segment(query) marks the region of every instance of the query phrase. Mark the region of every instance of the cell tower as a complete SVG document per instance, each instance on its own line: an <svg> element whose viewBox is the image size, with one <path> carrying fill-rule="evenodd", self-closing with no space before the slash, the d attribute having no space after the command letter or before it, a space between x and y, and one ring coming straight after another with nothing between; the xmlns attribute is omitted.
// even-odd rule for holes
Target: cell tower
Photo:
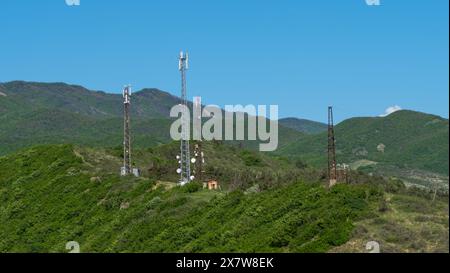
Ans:
<svg viewBox="0 0 450 273"><path fill-rule="evenodd" d="M185 106L184 111L182 117L182 130L181 135L180 154L179 158L180 168L177 170L180 175L180 179L179 183L182 185L189 183L194 178L191 177L190 160L190 148L189 143L190 133L187 128L190 128L189 113L186 112L188 105L187 101L186 80L186 71L189 67L189 58L187 53L180 52L179 61L179 69L181 73L181 103Z"/></svg>
<svg viewBox="0 0 450 273"><path fill-rule="evenodd" d="M333 114L333 108L330 106L328 109L328 167L329 189L337 183L337 175L335 145L334 127Z"/></svg>
<svg viewBox="0 0 450 273"><path fill-rule="evenodd" d="M194 166L193 174L198 181L203 182L203 177L204 169L203 165L205 164L205 159L203 151L202 139L200 136L200 138L197 142L194 147L194 156L191 160L191 163L195 165ZM201 98L199 97L194 97L194 109L200 109L201 109ZM199 113L199 115L194 117L197 121L196 125L197 124L201 124L201 113ZM195 110L194 111L196 114Z"/></svg>
<svg viewBox="0 0 450 273"><path fill-rule="evenodd" d="M141 176L140 175L140 170L137 168L132 168L131 155L131 145L130 122L130 115L131 93L131 85L126 85L123 90L124 106L124 130L123 153L123 167L121 167L121 173L120 171L121 176L126 176L132 174L137 177Z"/></svg>
<svg viewBox="0 0 450 273"><path fill-rule="evenodd" d="M197 180L201 182L203 182L203 177L205 160L202 144L202 141L199 141L199 142L195 144L194 155L194 156L191 160L192 163L195 164L194 175L195 175Z"/></svg>
<svg viewBox="0 0 450 273"><path fill-rule="evenodd" d="M132 170L131 165L131 148L130 125L130 113L131 85L126 85L123 90L124 106L124 130L123 153L124 158L123 162L123 166L121 170L121 175L124 176L131 174Z"/></svg>

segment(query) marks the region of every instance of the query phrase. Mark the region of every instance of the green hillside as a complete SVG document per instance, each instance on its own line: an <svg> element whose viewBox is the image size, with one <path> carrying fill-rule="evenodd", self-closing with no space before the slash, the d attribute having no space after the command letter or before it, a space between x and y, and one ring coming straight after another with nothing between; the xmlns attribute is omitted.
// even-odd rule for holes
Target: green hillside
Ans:
<svg viewBox="0 0 450 273"><path fill-rule="evenodd" d="M22 148L38 144L71 143L95 146L114 146L122 142L123 118L122 98L120 94L109 94L102 92L91 91L79 86L69 85L62 83L45 83L19 82L0 83L0 89L3 94L0 98L0 155L15 151ZM169 129L171 122L168 118L170 107L179 102L177 98L165 92L154 89L146 89L133 94L132 121L132 128L135 133L134 144L138 147L146 147L170 141Z"/></svg>
<svg viewBox="0 0 450 273"><path fill-rule="evenodd" d="M0 113L4 114L9 113L28 113L43 109L56 109L67 112L72 113L99 118L121 117L123 112L122 104L123 100L120 87L116 90L116 94L106 93L102 91L92 91L77 85L71 85L64 83L43 83L35 82L13 81L14 82L0 83L0 91L5 95L0 97ZM168 118L171 107L179 102L179 98L157 89L144 89L133 93L133 101L132 114L135 117L150 118Z"/></svg>
<svg viewBox="0 0 450 273"><path fill-rule="evenodd" d="M259 188L254 186L263 181L255 171L263 168L267 160L279 164L279 168L289 168L289 162L255 154L241 154L234 161L230 158L216 159L231 164L234 169L247 167L253 170L253 181L231 189L232 180L220 180L228 190L216 191L203 190L200 185L194 183L182 188L171 182L162 182L151 172L140 178L118 177L116 167L121 163L114 151L74 147L70 145L50 145L37 147L4 157L0 157L0 214L0 252L66 252L65 245L68 241L80 242L82 252L316 252L337 251L364 234L371 235L360 230L359 223L384 218L378 211L386 189L374 178L361 176L359 184L339 185L328 191L310 173L310 179L304 174ZM435 241L433 236L423 239L417 251L447 251L445 238ZM156 151L140 151L136 156L138 162L152 162L157 157L172 153L171 144ZM412 204L419 202L430 204L429 198L410 197L408 203L402 203L409 211L417 209ZM235 154L232 147L220 145L208 147L209 153L213 149L227 156ZM438 198L434 206L428 204L426 214L436 210L448 209L448 204ZM379 234L381 240L392 240L403 233ZM424 231L436 230L436 225L426 224ZM411 237L404 242L414 242L415 238ZM397 192L401 187L389 187ZM408 251L409 246L397 251ZM385 222L380 223L375 225L381 227Z"/></svg>
<svg viewBox="0 0 450 273"><path fill-rule="evenodd" d="M39 83L18 81L0 84L0 113L0 156L31 145L46 144L60 144L69 143L87 145L95 147L112 147L122 143L123 129L123 97L119 94L109 94L99 91L91 91L79 86L60 83ZM172 141L169 134L171 122L169 115L171 107L179 103L179 98L157 89L145 89L132 94L132 123L131 127L134 147L145 148ZM296 140L302 134L294 130L280 125L279 130L279 148ZM242 142L230 142L231 145L240 146L257 150L260 141L244 141Z"/></svg>
<svg viewBox="0 0 450 273"><path fill-rule="evenodd" d="M340 163L346 163L356 167L364 167L368 171L374 171L378 169L389 170L394 173L406 170L416 170L439 174L447 177L448 185L449 148L448 144L449 134L449 127L448 120L437 116L411 111L404 110L392 114L386 117L360 118L353 118L342 122L335 127L337 158ZM280 149L279 153L288 156L301 158L315 166L326 166L327 131L316 135L306 136L295 142Z"/></svg>
<svg viewBox="0 0 450 273"><path fill-rule="evenodd" d="M292 118L285 118L279 120L279 123L284 126L306 134L315 134L326 131L327 129L327 124L322 123L304 119Z"/></svg>

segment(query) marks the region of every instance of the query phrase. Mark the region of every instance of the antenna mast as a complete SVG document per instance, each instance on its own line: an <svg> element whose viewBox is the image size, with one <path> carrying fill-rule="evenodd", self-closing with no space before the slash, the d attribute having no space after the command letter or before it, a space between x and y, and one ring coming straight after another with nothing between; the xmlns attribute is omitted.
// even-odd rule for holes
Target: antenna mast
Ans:
<svg viewBox="0 0 450 273"><path fill-rule="evenodd" d="M199 182L203 182L203 177L204 169L203 165L205 164L205 159L202 145L202 141L200 140L195 145L194 153L194 157L190 161L195 164L195 168L194 173L196 177L196 178Z"/></svg>
<svg viewBox="0 0 450 273"><path fill-rule="evenodd" d="M336 162L335 143L334 126L333 113L333 109L331 105L328 109L328 167L329 189L337 183L337 173Z"/></svg>
<svg viewBox="0 0 450 273"><path fill-rule="evenodd" d="M203 152L202 137L200 137L200 138L194 146L194 156L191 160L191 164L192 162L194 164L194 168L193 172L195 177L199 182L203 182L203 176L204 170L203 166L205 163L204 153ZM201 104L201 98L199 97L195 97L193 102L194 104L194 109L199 109L201 109L202 105ZM193 118L197 120L197 124L201 124L201 113L199 113L199 115ZM195 110L194 111L196 114Z"/></svg>
<svg viewBox="0 0 450 273"><path fill-rule="evenodd" d="M192 179L191 175L190 162L190 150L189 143L190 133L188 130L190 127L187 110L188 105L187 101L186 80L186 71L189 67L189 58L187 53L180 52L179 61L179 69L181 73L181 97L182 103L185 107L182 117L182 126L180 152L180 157L179 161L180 165L180 169L178 170L180 174L180 179L179 183L182 185L189 183Z"/></svg>
<svg viewBox="0 0 450 273"><path fill-rule="evenodd" d="M123 90L124 106L124 134L123 149L124 163L122 171L122 175L127 175L131 174L132 170L131 165L131 148L130 125L130 113L131 85L126 85Z"/></svg>

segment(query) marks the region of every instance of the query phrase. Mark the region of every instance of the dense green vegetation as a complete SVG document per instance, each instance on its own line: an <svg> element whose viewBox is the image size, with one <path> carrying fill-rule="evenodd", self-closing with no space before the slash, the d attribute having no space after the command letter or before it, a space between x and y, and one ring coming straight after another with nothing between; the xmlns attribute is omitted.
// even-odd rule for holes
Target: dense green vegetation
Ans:
<svg viewBox="0 0 450 273"><path fill-rule="evenodd" d="M87 148L77 148L70 145L52 145L35 147L0 159L0 239L0 252L65 252L65 243L74 240L80 243L82 252L323 252L332 250L352 239L360 222L369 221L375 217L386 192L398 193L406 190L399 181L395 183L362 175L358 180L367 182L360 184L339 185L329 190L315 180L297 178L277 184L268 184L265 189L257 189L258 181L245 183L229 191L213 191L203 190L201 184L193 183L186 187L176 187L174 183L157 181L154 176L137 178L130 177L120 178L114 165L120 163L120 159L107 151ZM238 156L241 161L235 160L234 166L245 166L249 156L259 166L247 166L254 169L263 168L265 160L279 161L279 168L287 168L291 163L246 152ZM141 151L137 161L162 155L164 149L171 153L169 145L158 151ZM232 147L215 144L215 149L233 150ZM425 198L411 193L416 198ZM418 210L415 206L408 210Z"/></svg>
<svg viewBox="0 0 450 273"><path fill-rule="evenodd" d="M149 219L135 226L126 234L122 236L131 241L145 241L142 245L130 248L127 244L117 245L112 251L149 251L218 252L321 252L326 251L332 246L340 245L348 240L352 229L352 220L362 216L366 211L369 200L378 196L379 192L361 187L340 186L328 192L318 185L307 185L301 182L275 190L271 190L258 194L247 194L237 191L215 198L207 204L194 208L189 208L190 204L182 205L189 202L182 194L173 196L173 192L168 193L171 199L170 204L172 208L168 211L165 202L154 208L156 219ZM179 215L185 214L186 216L180 219Z"/></svg>
<svg viewBox="0 0 450 273"><path fill-rule="evenodd" d="M437 116L417 112L402 110L385 117L365 118L353 118L342 122L335 127L337 157L339 162L350 164L356 168L370 165L369 173L378 170L382 175L385 170L389 170L389 175L399 176L407 179L407 174L401 176L402 170L420 171L440 174L447 177L446 182L448 189L449 148L448 144L449 134L449 125L448 120ZM281 148L278 153L288 156L299 158L314 166L326 166L327 132L306 136L293 143ZM417 172L408 176L418 177ZM433 174L425 174L429 177Z"/></svg>
<svg viewBox="0 0 450 273"><path fill-rule="evenodd" d="M82 158L74 153L72 145L38 147L0 160L0 166L6 171L1 173L0 181L1 193L1 239L0 251L29 252L64 251L65 241L76 240L80 242L85 251L136 251L140 252L189 251L325 251L329 248L346 242L352 229L352 220L361 217L367 212L368 202L379 197L380 193L376 188L367 186L340 186L328 192L318 184L295 183L256 194L244 194L241 190L228 193L212 192L189 187L166 190L162 187L155 188L155 182L150 179L123 178L110 174L99 177L91 177L91 172Z"/></svg>

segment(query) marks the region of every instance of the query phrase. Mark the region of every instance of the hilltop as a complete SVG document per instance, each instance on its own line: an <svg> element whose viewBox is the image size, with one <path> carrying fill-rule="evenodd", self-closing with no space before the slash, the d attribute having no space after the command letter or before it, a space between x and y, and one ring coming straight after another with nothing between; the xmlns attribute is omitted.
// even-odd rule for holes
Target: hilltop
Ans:
<svg viewBox="0 0 450 273"><path fill-rule="evenodd" d="M326 131L328 126L326 124L319 122L304 119L294 118L284 118L279 120L279 123L284 126L295 130L306 134L315 134L320 133Z"/></svg>
<svg viewBox="0 0 450 273"><path fill-rule="evenodd" d="M84 87L77 85L71 85L64 83L46 83L18 81L14 81L0 84L0 89L4 95L0 101L0 113L4 114L23 113L28 113L44 109L57 109L67 112L92 117L105 119L115 117L122 117L123 113L122 105L123 101L121 93L121 90L117 90L116 94L99 91L88 90ZM166 92L153 88L147 88L133 93L133 102L132 115L137 118L168 118L171 107L179 103L180 99Z"/></svg>
<svg viewBox="0 0 450 273"><path fill-rule="evenodd" d="M351 118L338 124L335 128L337 158L340 163L350 164L352 168L380 174L398 176L411 182L427 185L437 181L448 188L448 170L449 163L448 159L449 149L448 143L449 135L449 125L448 120L437 116L413 111L403 110L394 113L386 117ZM306 136L293 143L281 148L278 153L283 155L300 158L314 166L326 166L327 132Z"/></svg>

